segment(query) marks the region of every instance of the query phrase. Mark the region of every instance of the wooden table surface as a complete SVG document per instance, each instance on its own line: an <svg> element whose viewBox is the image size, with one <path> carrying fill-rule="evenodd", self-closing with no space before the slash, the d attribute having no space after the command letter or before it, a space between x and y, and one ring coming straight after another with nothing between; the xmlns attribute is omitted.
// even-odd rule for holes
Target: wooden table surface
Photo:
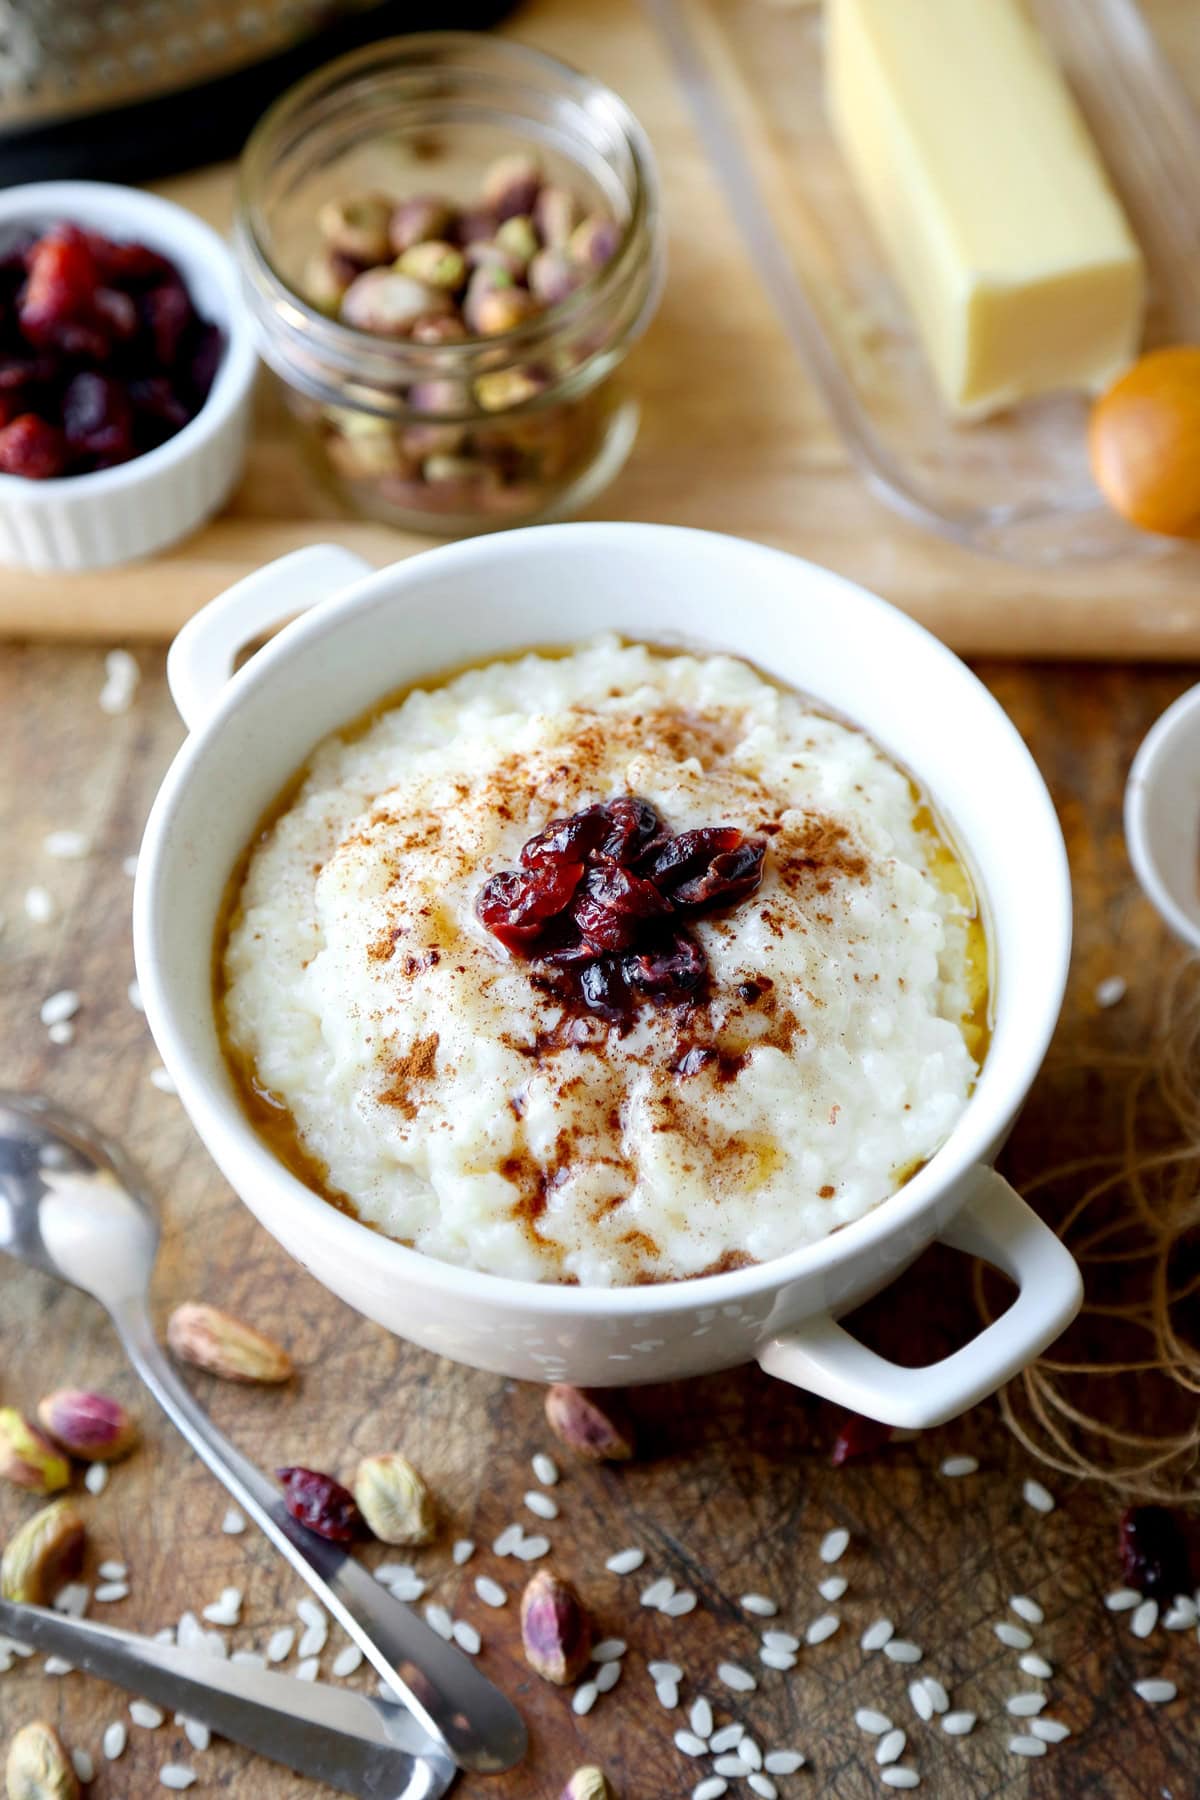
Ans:
<svg viewBox="0 0 1200 1800"><path fill-rule="evenodd" d="M1200 1673L1194 1632L1137 1640L1100 1599L1120 1579L1113 1551L1117 1502L1048 1474L1059 1507L1044 1518L1022 1503L1022 1480L1035 1469L1006 1433L993 1406L838 1472L828 1467L833 1411L748 1369L636 1396L646 1455L626 1468L564 1467L551 1562L579 1583L604 1632L630 1641L623 1683L584 1720L520 1663L515 1598L523 1569L486 1548L522 1507L532 1452L547 1445L538 1390L460 1368L400 1343L350 1312L286 1258L222 1184L173 1097L150 1084L156 1058L141 1016L130 1006L129 881L122 869L179 734L155 651L141 653L144 680L134 709L114 719L98 710L103 658L95 648L11 646L0 661L1 961L5 999L0 1086L47 1090L121 1138L146 1169L162 1207L165 1240L153 1298L157 1317L191 1296L219 1302L286 1339L302 1372L288 1390L255 1392L196 1380L219 1423L266 1468L296 1460L346 1474L360 1454L403 1446L436 1487L447 1521L439 1544L416 1556L435 1596L480 1626L483 1666L521 1705L531 1726L531 1758L508 1778L462 1782L463 1800L553 1800L576 1764L603 1763L624 1800L683 1800L700 1773L671 1744L682 1718L658 1708L644 1665L657 1656L686 1666L685 1701L705 1690L723 1717L744 1716L762 1744L800 1746L810 1768L780 1782L780 1794L858 1800L882 1792L870 1742L853 1724L856 1706L880 1706L911 1732L907 1755L938 1800L1062 1796L1104 1800L1186 1800L1197 1793ZM1112 1136L1119 1079L1080 1066L1095 1050L1139 1051L1176 955L1132 881L1121 843L1119 798L1137 740L1196 671L988 665L981 672L1024 732L1053 787L1069 838L1077 895L1076 963L1058 1040L1006 1158L1015 1181ZM305 1591L256 1535L222 1536L225 1493L137 1392L95 1304L15 1265L4 1267L1 1401L32 1408L43 1391L66 1382L110 1389L138 1407L146 1441L98 1499L83 1495L91 1530L89 1577L106 1557L128 1563L130 1597L93 1613L149 1633L236 1585L246 1596L232 1647L262 1647ZM96 1796L151 1800L162 1762L189 1759L201 1777L195 1791L253 1800L317 1800L325 1792L220 1744L196 1756L173 1725L132 1732L124 1759L110 1767L98 1755L104 1724L126 1712L122 1697L79 1674L48 1678L37 1658L0 1679L0 1736L38 1715L97 1757ZM733 1709L713 1676L722 1658L753 1662L756 1636L736 1603L750 1589L778 1597L781 1626L803 1627L824 1610L816 1545L832 1525L850 1529L841 1632ZM1074 1734L1039 1763L1008 1755L1004 1696L1034 1686L990 1629L1015 1592L1035 1595L1047 1614L1036 1643L1055 1667L1049 1708ZM937 1354L973 1319L965 1262L932 1259L872 1308L874 1338L895 1352ZM981 1722L971 1736L955 1740L914 1718L905 1693L909 1671L858 1649L863 1626L881 1612L925 1649L924 1663ZM698 1591L699 1609L677 1622L638 1608L639 1579L606 1575L605 1556L633 1542L647 1550L646 1566ZM67 986L82 995L74 1043L54 1048L38 1018L42 999ZM86 861L51 861L41 846L50 830L82 829L95 843ZM1133 1697L1131 1681L1161 1669L1180 1683L1179 1700L1155 1709ZM491 1612L474 1597L472 1577L487 1570L514 1594L506 1610ZM30 922L21 900L31 884L47 886L57 910L49 925ZM1109 1012L1097 1008L1095 984L1115 972L1128 977L1129 996ZM952 1482L937 1472L951 1450L978 1456L979 1474ZM0 1494L0 1529L8 1532L33 1504L9 1487ZM448 1546L461 1535L482 1546L464 1572L452 1568Z"/></svg>

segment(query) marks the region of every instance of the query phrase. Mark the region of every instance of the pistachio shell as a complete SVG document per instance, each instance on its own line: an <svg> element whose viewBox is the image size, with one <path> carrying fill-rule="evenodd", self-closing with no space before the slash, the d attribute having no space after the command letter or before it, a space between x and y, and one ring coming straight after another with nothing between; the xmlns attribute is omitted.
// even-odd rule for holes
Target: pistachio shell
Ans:
<svg viewBox="0 0 1200 1800"><path fill-rule="evenodd" d="M0 1408L0 1476L16 1485L41 1495L53 1493L68 1485L70 1478L70 1464L53 1443L15 1408Z"/></svg>
<svg viewBox="0 0 1200 1800"><path fill-rule="evenodd" d="M167 1343L177 1357L224 1379L248 1383L279 1383L288 1380L293 1372L293 1364L287 1352L273 1340L215 1307L200 1303L189 1303L177 1308L168 1320Z"/></svg>
<svg viewBox="0 0 1200 1800"><path fill-rule="evenodd" d="M78 1800L81 1792L79 1781L66 1750L54 1729L44 1721L35 1721L21 1728L12 1740L6 1764L6 1783L9 1800Z"/></svg>
<svg viewBox="0 0 1200 1800"><path fill-rule="evenodd" d="M591 1653L592 1633L590 1621L574 1588L547 1569L533 1575L523 1592L520 1611L522 1639L526 1660L532 1670L548 1682L562 1686L571 1684L586 1666Z"/></svg>
<svg viewBox="0 0 1200 1800"><path fill-rule="evenodd" d="M63 1583L77 1573L82 1563L85 1535L83 1520L70 1500L63 1499L53 1503L28 1519L7 1543L0 1559L0 1593L5 1599L32 1604L45 1604Z"/></svg>
<svg viewBox="0 0 1200 1800"><path fill-rule="evenodd" d="M90 1462L113 1462L127 1455L138 1443L138 1428L132 1416L122 1404L108 1396L83 1390L61 1389L45 1397L38 1405L38 1419L44 1430L71 1455Z"/></svg>
<svg viewBox="0 0 1200 1800"><path fill-rule="evenodd" d="M392 1453L365 1458L359 1464L354 1483L354 1497L371 1533L381 1541L393 1545L414 1545L428 1543L436 1533L436 1514L432 1497L422 1477L402 1454Z"/></svg>

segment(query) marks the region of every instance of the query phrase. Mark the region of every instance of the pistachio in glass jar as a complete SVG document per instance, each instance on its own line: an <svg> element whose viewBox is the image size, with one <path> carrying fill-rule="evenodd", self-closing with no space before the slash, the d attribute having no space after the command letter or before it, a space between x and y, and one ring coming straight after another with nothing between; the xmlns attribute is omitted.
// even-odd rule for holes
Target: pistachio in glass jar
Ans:
<svg viewBox="0 0 1200 1800"><path fill-rule="evenodd" d="M260 326L260 341L318 469L357 511L412 528L454 532L560 515L590 498L619 467L636 433L637 405L615 382L616 370L653 311L662 279L654 175L644 136L621 102L587 78L519 46L460 34L436 34L373 47L330 67L281 100L255 132L244 159L238 234L248 293Z"/></svg>

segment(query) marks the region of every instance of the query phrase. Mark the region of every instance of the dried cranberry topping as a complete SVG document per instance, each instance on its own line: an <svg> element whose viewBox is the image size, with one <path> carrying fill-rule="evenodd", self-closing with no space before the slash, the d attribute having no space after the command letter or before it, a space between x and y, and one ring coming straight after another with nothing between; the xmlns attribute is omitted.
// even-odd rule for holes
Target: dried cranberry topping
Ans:
<svg viewBox="0 0 1200 1800"><path fill-rule="evenodd" d="M519 870L501 872L485 882L475 905L480 922L510 949L536 958L535 982L544 991L608 1020L628 1024L639 1001L688 1003L701 997L710 973L703 948L677 915L744 899L761 881L766 844L764 839L747 839L737 827L717 826L671 835L652 806L636 796L622 796L552 821L522 846Z"/></svg>
<svg viewBox="0 0 1200 1800"><path fill-rule="evenodd" d="M1167 1601L1191 1592L1191 1559L1188 1545L1177 1517L1164 1506L1148 1505L1128 1509L1122 1514L1119 1531L1119 1551L1122 1570L1128 1585L1145 1596Z"/></svg>
<svg viewBox="0 0 1200 1800"><path fill-rule="evenodd" d="M277 1477L283 1487L285 1504L290 1515L301 1524L328 1540L341 1543L352 1542L362 1529L361 1515L353 1496L347 1489L327 1475L300 1467L293 1466L277 1470Z"/></svg>
<svg viewBox="0 0 1200 1800"><path fill-rule="evenodd" d="M225 347L222 333L198 314L180 274L164 256L139 244L119 244L69 224L58 224L36 236L11 237L0 243L0 427L21 426L6 442L0 470L33 479L82 474L127 461L164 442L193 418L206 399Z"/></svg>

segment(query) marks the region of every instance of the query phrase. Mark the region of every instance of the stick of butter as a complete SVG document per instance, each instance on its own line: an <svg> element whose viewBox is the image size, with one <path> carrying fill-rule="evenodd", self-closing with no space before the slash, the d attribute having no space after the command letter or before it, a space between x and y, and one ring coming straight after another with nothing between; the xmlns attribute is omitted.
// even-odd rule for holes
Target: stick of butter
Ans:
<svg viewBox="0 0 1200 1800"><path fill-rule="evenodd" d="M1101 390L1138 352L1145 272L1139 249L1069 90L1021 0L827 0L827 93L833 125L848 166L909 303L946 404L958 416L979 417L1030 395L1065 389Z"/></svg>

